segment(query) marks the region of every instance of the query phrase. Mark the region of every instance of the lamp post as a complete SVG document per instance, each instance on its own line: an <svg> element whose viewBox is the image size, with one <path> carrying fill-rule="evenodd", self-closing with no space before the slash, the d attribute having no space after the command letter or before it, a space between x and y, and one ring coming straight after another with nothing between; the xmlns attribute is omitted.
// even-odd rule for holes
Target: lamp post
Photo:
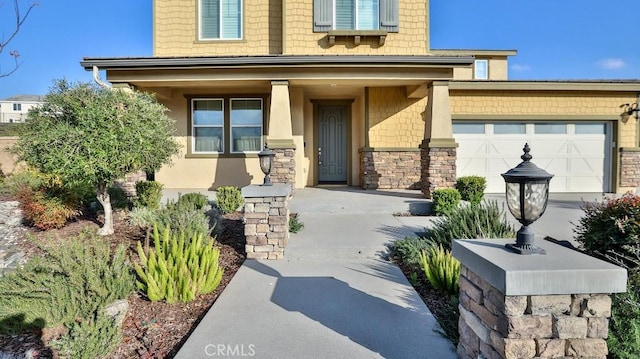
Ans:
<svg viewBox="0 0 640 359"><path fill-rule="evenodd" d="M263 182L263 186L271 186L272 184L270 180L270 173L272 169L273 162L273 158L274 158L276 154L273 150L269 149L266 143L264 149L260 152L258 154L260 165L261 170L265 175Z"/></svg>
<svg viewBox="0 0 640 359"><path fill-rule="evenodd" d="M502 175L506 183L506 198L508 207L511 213L522 225L521 229L517 232L516 243L506 245L507 248L519 254L546 254L544 250L535 245L535 236L532 230L528 226L539 218L545 212L548 200L549 190L549 183L553 175L538 167L530 161L532 158L528 144L523 147L524 154L521 156L522 162Z"/></svg>

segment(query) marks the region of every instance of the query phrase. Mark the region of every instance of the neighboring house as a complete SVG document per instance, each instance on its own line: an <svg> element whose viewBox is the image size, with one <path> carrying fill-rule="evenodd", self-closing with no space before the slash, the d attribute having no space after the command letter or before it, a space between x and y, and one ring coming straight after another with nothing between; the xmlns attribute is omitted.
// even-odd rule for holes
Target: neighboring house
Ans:
<svg viewBox="0 0 640 359"><path fill-rule="evenodd" d="M428 197L435 188L452 186L457 175L482 175L489 179L489 192L505 191L501 173L518 164L524 142L529 142L535 163L554 174L550 189L555 192L620 192L638 187L639 160L637 119L624 115L621 104L638 102L640 81L508 81L508 58L517 54L515 50L438 50L429 48L429 1L397 0L358 0L347 2L335 0L190 0L154 0L153 5L153 57L111 58L85 58L81 63L85 68L106 70L107 78L115 87L131 87L155 93L176 120L177 136L184 152L154 177L168 188L214 188L225 185L241 186L262 181L257 155L265 144L277 151L274 181L293 183L296 188L336 183L378 189L421 188Z"/></svg>
<svg viewBox="0 0 640 359"><path fill-rule="evenodd" d="M34 95L17 95L0 100L0 123L18 123L26 121L28 110L41 104L42 104L42 97Z"/></svg>

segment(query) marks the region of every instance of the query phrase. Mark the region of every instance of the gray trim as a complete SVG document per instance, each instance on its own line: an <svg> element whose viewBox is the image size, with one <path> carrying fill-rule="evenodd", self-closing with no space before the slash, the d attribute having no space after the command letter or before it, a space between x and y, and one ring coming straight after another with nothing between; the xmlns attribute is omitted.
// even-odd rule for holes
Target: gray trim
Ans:
<svg viewBox="0 0 640 359"><path fill-rule="evenodd" d="M241 56L219 57L150 57L128 58L85 58L79 63L87 70L92 70L94 65L102 69L124 69L167 68L204 67L227 66L232 67L288 65L325 65L348 64L377 65L389 65L393 64L404 65L472 65L474 60L473 56L426 56L418 55L414 56L372 55L311 55L307 56L291 55L276 55L272 56Z"/></svg>

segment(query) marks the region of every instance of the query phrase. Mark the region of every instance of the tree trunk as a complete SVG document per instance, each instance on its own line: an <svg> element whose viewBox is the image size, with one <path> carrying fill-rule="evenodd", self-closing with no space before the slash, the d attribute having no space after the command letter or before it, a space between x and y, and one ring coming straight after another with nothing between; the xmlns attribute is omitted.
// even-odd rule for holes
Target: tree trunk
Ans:
<svg viewBox="0 0 640 359"><path fill-rule="evenodd" d="M112 208L107 186L102 184L97 191L97 198L98 202L102 205L104 212L104 223L102 228L97 233L102 236L114 234L113 223L113 217Z"/></svg>

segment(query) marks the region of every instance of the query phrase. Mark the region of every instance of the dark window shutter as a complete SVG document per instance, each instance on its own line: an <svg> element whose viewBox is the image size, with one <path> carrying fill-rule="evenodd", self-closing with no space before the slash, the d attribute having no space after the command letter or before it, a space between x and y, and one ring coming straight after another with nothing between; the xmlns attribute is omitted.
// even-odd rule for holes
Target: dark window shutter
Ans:
<svg viewBox="0 0 640 359"><path fill-rule="evenodd" d="M398 32L399 30L398 2L398 0L380 0L380 29L385 30L389 32Z"/></svg>
<svg viewBox="0 0 640 359"><path fill-rule="evenodd" d="M327 32L332 30L333 10L333 0L314 0L314 23L313 28L314 32Z"/></svg>

